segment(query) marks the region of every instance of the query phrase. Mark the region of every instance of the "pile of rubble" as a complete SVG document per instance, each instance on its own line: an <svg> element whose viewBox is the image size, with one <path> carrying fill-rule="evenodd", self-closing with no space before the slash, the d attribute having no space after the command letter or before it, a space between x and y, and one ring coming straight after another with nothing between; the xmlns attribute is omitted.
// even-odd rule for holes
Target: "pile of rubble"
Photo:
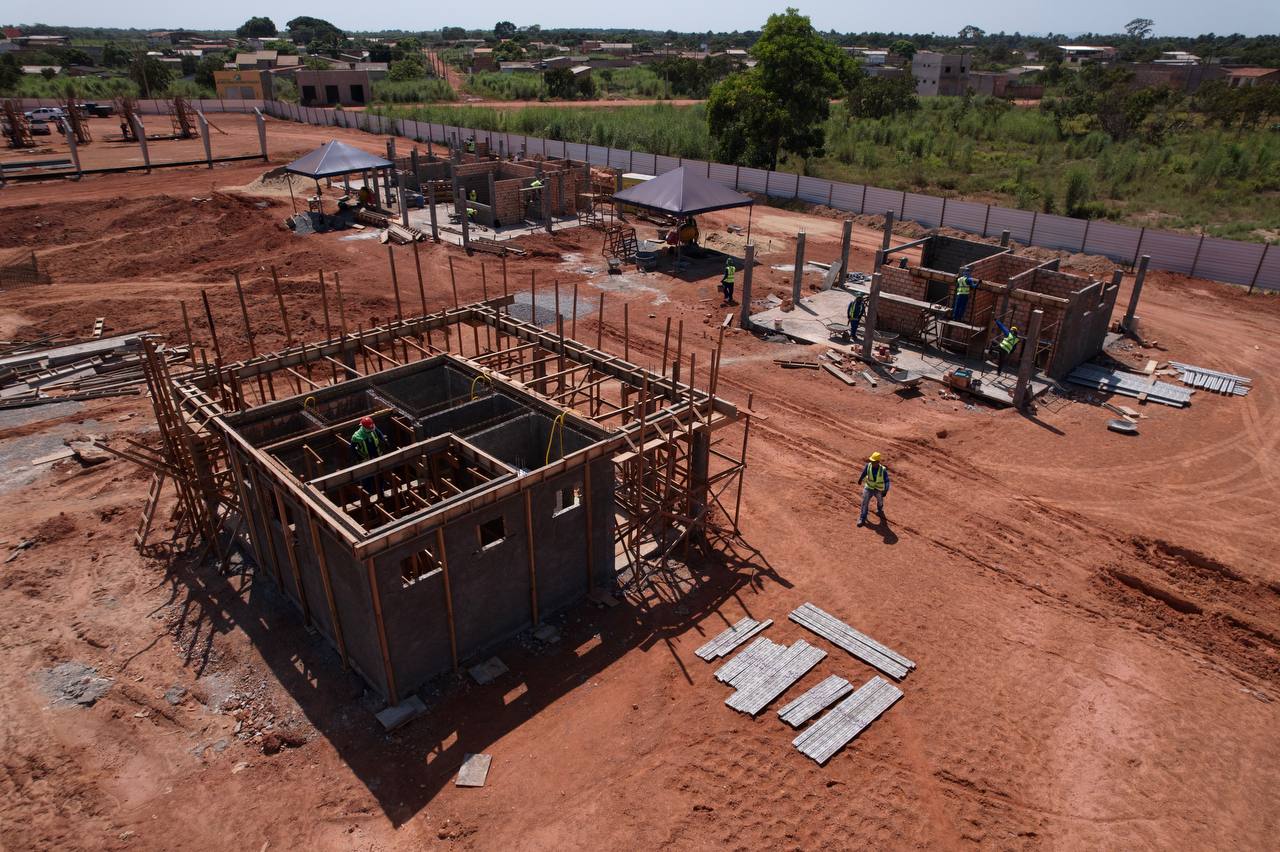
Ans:
<svg viewBox="0 0 1280 852"><path fill-rule="evenodd" d="M148 332L136 332L110 337L102 337L102 320L96 323L94 335L88 338L56 339L50 336L31 341L0 341L0 409L15 408L69 400L81 400L113 396L139 394L145 380L143 366L143 340L157 336ZM189 357L188 347L168 347L161 343L159 353L171 364Z"/></svg>

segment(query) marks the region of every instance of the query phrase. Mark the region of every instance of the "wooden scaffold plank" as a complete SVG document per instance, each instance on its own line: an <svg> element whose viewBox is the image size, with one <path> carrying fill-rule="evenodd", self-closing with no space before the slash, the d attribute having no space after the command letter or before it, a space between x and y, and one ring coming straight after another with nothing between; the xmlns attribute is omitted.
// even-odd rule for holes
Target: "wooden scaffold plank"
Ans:
<svg viewBox="0 0 1280 852"><path fill-rule="evenodd" d="M838 675L831 675L782 708L778 712L779 717L793 727L797 727L810 719L827 707L853 690L852 683Z"/></svg>
<svg viewBox="0 0 1280 852"><path fill-rule="evenodd" d="M754 716L785 691L826 656L826 651L799 640L767 665L755 670L726 702L732 708Z"/></svg>
<svg viewBox="0 0 1280 852"><path fill-rule="evenodd" d="M903 695L899 688L878 676L874 677L829 712L820 720L795 738L793 742L797 749L821 765L863 731Z"/></svg>
<svg viewBox="0 0 1280 852"><path fill-rule="evenodd" d="M900 680L916 665L913 661L861 633L812 604L806 602L789 614L790 619L894 678Z"/></svg>
<svg viewBox="0 0 1280 852"><path fill-rule="evenodd" d="M708 662L727 655L736 648L774 623L769 619L761 622L749 617L745 617L694 651L695 655Z"/></svg>

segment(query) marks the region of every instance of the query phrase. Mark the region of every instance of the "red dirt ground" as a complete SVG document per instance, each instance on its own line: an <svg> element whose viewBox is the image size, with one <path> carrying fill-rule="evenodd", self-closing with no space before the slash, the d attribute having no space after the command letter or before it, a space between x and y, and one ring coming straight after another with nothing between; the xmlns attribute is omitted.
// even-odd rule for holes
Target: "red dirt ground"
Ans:
<svg viewBox="0 0 1280 852"><path fill-rule="evenodd" d="M925 395L904 400L886 388L846 387L820 371L779 371L772 358L816 354L816 348L767 344L735 330L726 336L719 393L756 409L743 509L744 538L762 554L737 565L692 565L697 582L665 584L610 611L577 607L558 621L564 641L548 650L517 641L498 651L512 672L486 687L445 680L427 716L388 736L375 724L363 686L268 587L131 545L148 477L122 460L89 468L58 461L27 484L18 465L41 436L79 431L147 440L151 410L139 397L93 402L50 422L1 421L0 552L34 539L0 570L0 717L3 721L0 838L11 849L552 848L1273 848L1280 825L1280 565L1274 553L1280 431L1275 364L1280 303L1202 280L1149 275L1140 313L1161 350L1117 351L1134 362L1172 358L1255 377L1249 397L1224 399L1199 392L1188 410L1143 405L1138 438L1105 431L1110 413L1080 396L1047 400L1034 418ZM116 329L150 328L185 341L179 302L186 302L199 344L208 345L199 291L207 291L229 358L248 354L230 274L244 279L260 349L284 342L268 266L281 274L295 335L323 334L316 273L340 273L350 325L395 312L385 246L332 234L298 238L279 227L289 202L237 194L264 171L262 163L7 188L0 196L0 251L31 246L49 260L54 286L0 294L0 337L86 333L98 315ZM899 703L822 769L798 753L772 708L752 721L723 706L727 693L692 649L743 615L773 618L775 642L802 636L785 613L808 599L918 661ZM719 320L712 280L688 284L655 274L638 287L607 295L605 347L621 352L621 302L630 306L632 360L658 362L666 318L683 319L703 384ZM786 292L794 233L805 229L811 258L830 260L838 251L839 220L760 208L752 232L762 252L756 291ZM509 261L511 286L578 282L592 301L599 293L579 267L598 257L597 233L571 231L527 241L532 256ZM429 308L452 302L446 258L454 257L463 301L479 297L482 259L491 293L501 284L497 260L424 244ZM855 529L852 478L869 451L884 451L894 477L887 524ZM93 707L51 707L40 673L67 660L93 665L113 686ZM273 163L335 135L334 131L270 122ZM451 781L465 752L494 755L486 788L458 789ZM862 682L873 671L837 650L789 694L835 672ZM408 248L395 249L406 312L419 306ZM853 269L868 269L880 234L857 227ZM709 217L703 228L724 240L731 213ZM339 131L375 151L382 139ZM587 317L578 336L592 341L597 318Z"/></svg>

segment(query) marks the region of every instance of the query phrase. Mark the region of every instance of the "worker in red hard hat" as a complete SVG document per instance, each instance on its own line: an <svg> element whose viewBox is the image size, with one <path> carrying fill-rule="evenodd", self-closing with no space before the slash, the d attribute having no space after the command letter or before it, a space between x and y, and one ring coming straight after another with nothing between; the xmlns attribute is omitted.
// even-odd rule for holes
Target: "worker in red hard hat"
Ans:
<svg viewBox="0 0 1280 852"><path fill-rule="evenodd" d="M363 416L359 422L359 428L352 434L350 442L353 454L357 462L367 461L383 454L388 448L389 443L387 438L376 425L374 419L370 416Z"/></svg>

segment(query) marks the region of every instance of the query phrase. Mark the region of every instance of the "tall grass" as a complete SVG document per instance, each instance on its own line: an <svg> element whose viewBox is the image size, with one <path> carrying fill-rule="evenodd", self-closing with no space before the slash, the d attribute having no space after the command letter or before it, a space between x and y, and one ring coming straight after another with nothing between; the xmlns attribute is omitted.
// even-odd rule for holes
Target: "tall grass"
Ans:
<svg viewBox="0 0 1280 852"><path fill-rule="evenodd" d="M842 104L834 105L826 128L826 155L806 162L785 157L778 168L836 180L977 200L1027 209L1061 212L1068 206L1078 215L1165 228L1202 229L1209 235L1254 240L1275 239L1280 229L1280 132L1268 130L1225 131L1206 126L1193 114L1180 117L1179 129L1155 143L1136 138L1119 143L1088 125L1060 134L1051 115L985 99L925 98L919 111L878 120L851 118ZM549 105L510 109L431 107L395 111L401 117L705 160L712 151L703 108L660 104L604 109Z"/></svg>
<svg viewBox="0 0 1280 852"><path fill-rule="evenodd" d="M380 80L373 85L372 94L374 101L388 103L425 103L456 100L456 95L446 81L438 78L422 78L402 81Z"/></svg>
<svg viewBox="0 0 1280 852"><path fill-rule="evenodd" d="M77 97L92 99L106 99L122 94L138 97L138 86L130 79L123 77L110 78L58 76L48 80L42 76L28 74L21 77L12 91L13 96L23 98L65 98L67 94L67 87L70 83Z"/></svg>
<svg viewBox="0 0 1280 852"><path fill-rule="evenodd" d="M495 100L539 100L545 92L542 74L538 72L515 72L511 73L493 72L482 72L469 75L466 88L472 94Z"/></svg>

